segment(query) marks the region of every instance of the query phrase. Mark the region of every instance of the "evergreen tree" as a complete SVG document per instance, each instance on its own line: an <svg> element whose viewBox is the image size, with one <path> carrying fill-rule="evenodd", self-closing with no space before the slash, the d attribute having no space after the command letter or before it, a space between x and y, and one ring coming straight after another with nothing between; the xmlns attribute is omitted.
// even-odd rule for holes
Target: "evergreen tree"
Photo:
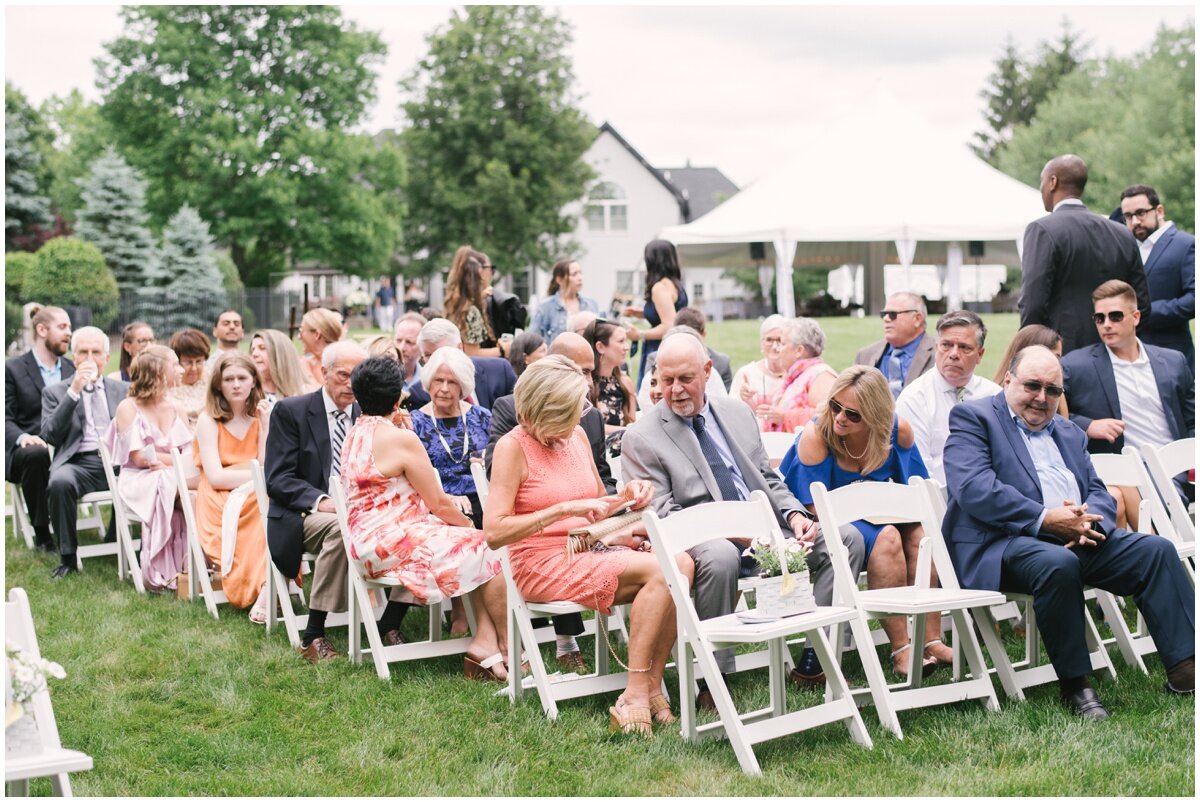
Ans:
<svg viewBox="0 0 1200 802"><path fill-rule="evenodd" d="M52 221L48 199L39 193L36 173L41 161L41 155L34 146L27 127L18 115L6 112L5 159L5 251L22 249L21 240L35 233L35 226L49 226Z"/></svg>
<svg viewBox="0 0 1200 802"><path fill-rule="evenodd" d="M220 270L213 249L209 226L193 208L184 205L170 220L163 233L162 263L169 282L166 289L160 292L167 302L162 305L168 311L169 327L175 330L188 327L205 330L226 305L227 299Z"/></svg>
<svg viewBox="0 0 1200 802"><path fill-rule="evenodd" d="M78 214L75 233L80 238L94 244L99 248L122 291L164 286L166 277L162 273L158 249L147 223L148 217L145 207L146 180L110 147L93 163L88 178L80 180L83 205Z"/></svg>

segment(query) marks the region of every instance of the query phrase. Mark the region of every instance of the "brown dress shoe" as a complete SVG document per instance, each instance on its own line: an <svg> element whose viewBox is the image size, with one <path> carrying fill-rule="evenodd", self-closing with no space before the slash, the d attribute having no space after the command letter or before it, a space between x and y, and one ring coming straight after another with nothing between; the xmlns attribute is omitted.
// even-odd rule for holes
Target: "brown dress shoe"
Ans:
<svg viewBox="0 0 1200 802"><path fill-rule="evenodd" d="M802 673L794 667L789 673L789 678L792 683L798 687L804 688L823 687L826 683L826 677L824 672L822 671L812 675Z"/></svg>
<svg viewBox="0 0 1200 802"><path fill-rule="evenodd" d="M573 672L581 675L589 673L589 669L583 659L580 651L574 651L557 657L556 661L561 670L567 673Z"/></svg>
<svg viewBox="0 0 1200 802"><path fill-rule="evenodd" d="M407 642L398 629L392 629L382 633L382 638L384 646L393 646L406 644Z"/></svg>
<svg viewBox="0 0 1200 802"><path fill-rule="evenodd" d="M701 710L710 711L716 711L715 701L709 688L704 688L697 693L696 700L696 708L699 712Z"/></svg>
<svg viewBox="0 0 1200 802"><path fill-rule="evenodd" d="M320 662L336 658L338 654L324 636L316 638L306 646L302 646L298 648L298 652L305 660L314 665Z"/></svg>

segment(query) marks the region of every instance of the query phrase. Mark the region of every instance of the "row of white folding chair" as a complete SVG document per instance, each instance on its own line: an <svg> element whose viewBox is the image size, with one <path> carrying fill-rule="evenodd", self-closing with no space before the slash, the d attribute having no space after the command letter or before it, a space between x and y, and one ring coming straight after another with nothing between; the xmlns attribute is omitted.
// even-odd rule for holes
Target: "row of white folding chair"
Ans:
<svg viewBox="0 0 1200 802"><path fill-rule="evenodd" d="M188 598L200 597L204 602L208 611L215 620L219 618L218 604L228 603L228 599L223 590L213 588L212 573L200 542L193 495L188 486L188 472L185 459L179 449L172 449L172 466L176 482L176 487L185 521L187 544L186 572L188 579Z"/></svg>
<svg viewBox="0 0 1200 802"><path fill-rule="evenodd" d="M108 489L86 494L80 497L79 504L87 509L89 504L91 512L79 520L78 529L95 529L103 536L106 528L100 512L100 505L107 504L111 506L115 533L115 542L79 545L76 552L78 567L83 570L85 558L116 555L118 559L118 575L121 580L131 579L137 591L144 594L145 588L138 553L141 543L132 536L132 523L142 523L127 507L117 492L117 478L111 455L102 439L98 444L98 448Z"/></svg>
<svg viewBox="0 0 1200 802"><path fill-rule="evenodd" d="M6 517L12 517L12 536L18 540L23 539L27 548L33 549L35 544L33 527L27 505L24 498L22 487L19 483L7 482L10 502L5 509Z"/></svg>
<svg viewBox="0 0 1200 802"><path fill-rule="evenodd" d="M28 780L40 777L49 777L54 796L73 797L69 773L90 770L93 766L93 759L84 753L62 747L50 697L49 690L42 690L23 706L35 722L38 743L26 752L9 751L5 759L5 779L8 796L24 796L28 794ZM13 588L5 605L5 641L36 658L41 657L28 598L23 588ZM6 749L14 747L7 736ZM6 682L8 671L6 662Z"/></svg>
<svg viewBox="0 0 1200 802"><path fill-rule="evenodd" d="M1173 477L1196 468L1196 438L1186 438L1157 447L1146 445L1141 448L1141 455L1147 466L1154 483L1166 505L1179 542L1195 544L1195 527L1194 514L1178 493L1174 484Z"/></svg>

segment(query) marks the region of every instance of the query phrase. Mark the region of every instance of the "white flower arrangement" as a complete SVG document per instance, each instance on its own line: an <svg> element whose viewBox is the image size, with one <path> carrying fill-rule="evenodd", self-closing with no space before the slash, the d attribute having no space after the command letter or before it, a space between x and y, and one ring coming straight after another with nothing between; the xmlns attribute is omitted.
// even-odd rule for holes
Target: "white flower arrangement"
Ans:
<svg viewBox="0 0 1200 802"><path fill-rule="evenodd" d="M12 704L6 712L6 727L23 714L22 704L28 702L38 693L48 688L47 677L62 679L66 677L65 671L60 664L37 657L6 642L7 667L12 691Z"/></svg>
<svg viewBox="0 0 1200 802"><path fill-rule="evenodd" d="M365 311L372 301L372 297L363 289L357 289L348 293L343 300L345 304L352 313L360 313Z"/></svg>
<svg viewBox="0 0 1200 802"><path fill-rule="evenodd" d="M750 546L743 552L743 556L749 556L759 565L761 577L781 576L782 572L778 550L770 537L759 535L752 542ZM807 559L811 550L807 545L794 538L785 538L782 543L789 573L797 574L808 570Z"/></svg>

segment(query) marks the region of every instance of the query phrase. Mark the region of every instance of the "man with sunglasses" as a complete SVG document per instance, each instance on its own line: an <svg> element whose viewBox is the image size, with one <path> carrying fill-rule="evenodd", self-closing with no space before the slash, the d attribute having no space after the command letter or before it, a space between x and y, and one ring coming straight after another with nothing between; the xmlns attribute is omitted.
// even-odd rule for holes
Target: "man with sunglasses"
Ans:
<svg viewBox="0 0 1200 802"><path fill-rule="evenodd" d="M898 292L890 296L880 316L883 321L884 339L860 349L856 355L854 364L878 368L887 379L894 398L898 398L903 389L929 370L934 364L933 341L925 336L927 310L922 296L911 292Z"/></svg>
<svg viewBox="0 0 1200 802"><path fill-rule="evenodd" d="M1181 351L1195 372L1195 351L1189 325L1195 314L1195 236L1177 229L1172 221L1166 220L1165 211L1155 190L1147 185L1135 184L1121 192L1120 213L1123 221L1138 241L1151 300L1150 314L1142 321L1139 332L1142 341L1148 344Z"/></svg>
<svg viewBox="0 0 1200 802"><path fill-rule="evenodd" d="M1194 589L1170 539L1130 532L1115 525L1115 502L1096 473L1086 449L1086 436L1071 422L1054 413L1063 390L1059 359L1045 346L1029 346L1015 355L1005 377L1003 394L957 404L950 413L950 432L945 451L948 503L942 529L960 583L967 588L1032 594L1038 628L1059 681L1062 701L1074 715L1101 721L1109 715L1086 677L1092 670L1085 634L1083 589L1086 584L1124 596L1133 596L1146 621L1167 672L1167 692L1191 695L1194 691Z"/></svg>
<svg viewBox="0 0 1200 802"><path fill-rule="evenodd" d="M1025 229L1021 263L1020 325L1041 324L1052 328L1062 336L1062 353L1099 342L1091 320L1090 291L1109 279L1122 279L1135 289L1138 307L1145 316L1151 311L1145 273L1135 240L1125 227L1089 211L1080 199L1088 179L1088 167L1080 157L1068 154L1054 158L1045 165L1040 176L1040 192L1048 215L1032 222Z"/></svg>
<svg viewBox="0 0 1200 802"><path fill-rule="evenodd" d="M1099 285L1092 294L1095 327L1102 342L1073 351L1061 360L1071 421L1087 433L1089 453L1120 453L1124 446L1160 445L1194 435L1194 386L1190 365L1180 352L1145 344L1136 334L1141 318L1133 288L1125 282L1112 280Z"/></svg>

